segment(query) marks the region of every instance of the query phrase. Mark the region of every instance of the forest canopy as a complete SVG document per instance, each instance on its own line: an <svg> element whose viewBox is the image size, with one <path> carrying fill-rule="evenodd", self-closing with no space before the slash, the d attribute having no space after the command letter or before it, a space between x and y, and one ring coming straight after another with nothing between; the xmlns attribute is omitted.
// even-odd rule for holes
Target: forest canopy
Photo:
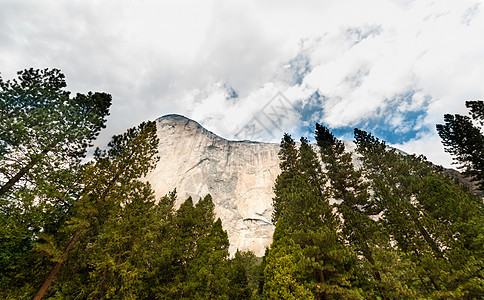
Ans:
<svg viewBox="0 0 484 300"><path fill-rule="evenodd" d="M154 122L145 122L113 137L105 149L96 149L90 162L81 161L93 141L104 127L112 100L110 95L100 92L72 95L67 91L64 75L58 70L30 70L19 71L17 80L0 81L0 298L11 299L353 299L482 299L484 295L484 200L421 156L403 155L366 131L355 129L354 136L362 168L356 168L344 144L325 125L315 124L315 145L303 137L297 143L288 133L282 137L279 155L281 172L275 181L272 222L276 225L273 242L262 259L249 252L238 252L231 257L228 252L229 241L221 220L216 217L213 200L210 194L198 199L188 198L175 210L176 190L157 200L149 183L141 180L158 162L156 126ZM470 116L445 115L445 124L436 126L445 147L463 166L466 172L482 185L482 144L483 101L468 101Z"/></svg>

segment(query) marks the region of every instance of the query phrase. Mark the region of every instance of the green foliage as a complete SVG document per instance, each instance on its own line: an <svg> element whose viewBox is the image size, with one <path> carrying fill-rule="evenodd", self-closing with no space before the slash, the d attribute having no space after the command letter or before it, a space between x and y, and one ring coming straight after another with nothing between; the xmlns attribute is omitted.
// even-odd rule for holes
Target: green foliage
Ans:
<svg viewBox="0 0 484 300"><path fill-rule="evenodd" d="M244 261L244 259L239 251L237 251L234 258L230 262L229 283L229 289L228 293L229 299L249 299L251 295L251 290L250 292L247 271L247 266L248 262Z"/></svg>
<svg viewBox="0 0 484 300"><path fill-rule="evenodd" d="M464 297L471 298L482 295L482 260L483 210L482 200L454 182L421 156L403 155L391 149L387 149L384 143L377 140L367 133L354 129L358 150L363 156L364 171L370 181L375 200L381 211L379 222L397 248L395 253L400 253L412 263L404 263L412 268L408 272L416 275L414 279L408 278L406 286L427 297Z"/></svg>
<svg viewBox="0 0 484 300"><path fill-rule="evenodd" d="M67 260L68 268L61 269L68 277L76 273L82 278L73 278L72 282L77 282L83 289L83 293L97 293L97 289L109 294L106 290L102 290L101 284L93 290L84 286L83 278L88 276L92 277L95 273L89 271L93 268L113 273L112 278L116 278L116 271L93 263L88 251L81 251L84 247L95 248L97 238L109 245L102 237L111 233L116 234L116 230L126 230L131 225L128 219L120 223L120 215L128 218L130 210L140 204L153 202L152 190L146 183L142 183L139 179L155 166L158 140L156 134L156 126L154 122L145 122L134 128L128 129L126 133L113 137L106 150L96 149L94 153L94 161L84 165L83 182L83 191L72 210L73 216L62 230L70 240L61 241L57 246L59 256L50 258L54 261L56 267ZM116 262L116 247L124 248L129 246L122 245L118 240L98 255L112 262ZM69 284L58 279L50 291L59 290L58 284L65 285L61 288L69 290ZM71 250L75 253L80 253L83 258L76 263L71 263L72 259L76 260L78 257L71 258L70 254ZM112 293L120 290L112 290L116 287L113 283L110 287ZM102 278L109 283L108 277ZM47 279L43 284L49 284ZM81 238L81 243L76 242ZM69 270L70 266L75 270Z"/></svg>
<svg viewBox="0 0 484 300"><path fill-rule="evenodd" d="M484 297L484 205L481 199L442 173L422 156L403 155L368 133L355 128L355 136L361 168L356 168L344 146L326 127L316 124L316 147L303 137L298 144L286 133L282 139L279 156L281 172L275 183L273 222L276 226L271 247L262 259L239 251L229 259L229 241L220 219L215 219L214 204L210 195L195 201L189 198L178 206L175 190L160 199L155 199L151 186L141 179L156 165L158 141L155 122L147 122L113 137L106 150L95 149L93 161L81 165L86 149L104 126L111 100L109 95L101 93L71 96L65 89L64 76L57 70L31 70L19 71L19 79L5 82L0 79L0 297L7 299L28 299L36 294L51 299L423 299L480 299ZM445 115L446 124L437 126L445 146L476 180L482 180L482 127L484 123L484 105L482 101L468 101L470 117Z"/></svg>
<svg viewBox="0 0 484 300"><path fill-rule="evenodd" d="M360 290L353 285L355 278L356 256L346 248L337 232L341 226L340 222L328 200L329 192L326 186L327 177L323 172L319 159L313 148L304 137L298 149L290 136L285 135L281 143L280 155L282 172L276 180L275 191L273 221L277 224L272 247L267 256L265 271L264 288L264 295L269 298L340 297L355 299L361 298ZM288 268L282 270L284 265Z"/></svg>
<svg viewBox="0 0 484 300"><path fill-rule="evenodd" d="M307 281L308 273L311 273L311 262L303 253L301 247L288 237L284 236L277 245L273 245L266 259L266 265L264 273L265 278L264 291L264 299L314 299L312 290L317 288L316 286L312 287Z"/></svg>
<svg viewBox="0 0 484 300"><path fill-rule="evenodd" d="M302 298L339 299L361 299L456 298L477 299L482 297L483 243L483 202L441 172L423 157L400 154L370 134L356 129L355 136L362 167L355 170L351 154L345 151L344 145L326 127L316 124L316 139L319 150L319 158L304 138L298 148L290 136L285 135L281 143L281 175L276 179L273 221L276 225L272 247L265 257L263 297L290 299Z"/></svg>
<svg viewBox="0 0 484 300"><path fill-rule="evenodd" d="M445 124L440 124L436 125L438 133L447 152L454 156L454 161L464 169L466 174L472 177L479 185L480 189L484 191L484 137L483 133L484 125L484 101L467 101L466 106L470 111L470 117L457 114L453 115L449 114L444 115L444 120Z"/></svg>
<svg viewBox="0 0 484 300"><path fill-rule="evenodd" d="M276 195L273 202L273 210L272 221L275 222L284 214L290 212L291 210L284 206L288 201L279 200L282 195L290 193L297 171L297 159L298 151L295 143L291 136L286 133L281 141L279 154L281 174L276 178L274 191Z"/></svg>
<svg viewBox="0 0 484 300"><path fill-rule="evenodd" d="M189 279L187 285L191 287L190 298L195 299L229 299L228 295L229 289L228 268L229 264L228 259L229 254L228 251L229 243L227 234L222 228L221 220L219 218L213 225L208 235L199 240L197 247L196 256L190 264Z"/></svg>
<svg viewBox="0 0 484 300"><path fill-rule="evenodd" d="M230 288L228 293L229 299L260 299L262 290L259 290L259 285L264 275L264 270L262 267L262 258L256 257L254 253L250 252L243 252L237 251L234 256L230 261L229 280L229 286Z"/></svg>
<svg viewBox="0 0 484 300"><path fill-rule="evenodd" d="M81 193L83 168L80 164L80 159L84 157L87 148L104 126L111 102L111 96L103 93L78 94L74 97L70 97L70 92L63 90L66 86L63 74L58 70L38 70L30 69L19 72L17 80L4 81L0 78L0 264L0 295L3 289L15 290L13 298L22 297L30 292L41 279L49 267L49 258L58 259L59 253L56 245L68 238L62 229L72 215L73 204L79 199Z"/></svg>
<svg viewBox="0 0 484 300"><path fill-rule="evenodd" d="M66 86L63 74L58 70L38 70L31 69L18 72L18 80L0 81L0 163L1 184L0 191L0 196L5 197L13 194L20 189L34 190L37 196L49 197L51 193L68 193L71 186L66 185L65 171L77 166L86 153L86 149L97 136L105 123L111 103L111 96L104 93L98 93L78 94L74 97L70 97L70 92L63 90Z"/></svg>
<svg viewBox="0 0 484 300"><path fill-rule="evenodd" d="M273 222L276 223L283 220L289 228L295 229L300 226L309 227L320 226L323 220L326 222L333 222L334 217L331 212L331 208L327 200L323 186L326 179L322 176L321 169L316 153L308 143L306 139L301 139L301 144L300 149L296 149L295 144L291 137L286 135L281 142L281 149L280 153L281 163L281 169L284 165L288 165L286 160L292 161L289 168L283 169L281 173L276 179L274 191L276 196L273 200L274 211L273 216ZM290 152L290 156L285 155Z"/></svg>
<svg viewBox="0 0 484 300"><path fill-rule="evenodd" d="M351 153L345 151L344 144L335 138L328 128L316 123L316 140L320 149L321 159L324 164L331 184L329 188L331 197L335 200L337 209L343 220L342 237L353 249L356 255L361 258L358 276L358 283L365 292L368 297L395 298L406 298L414 295L411 290L402 284L402 274L396 271L402 268L402 258L393 248L390 239L378 221L378 215L381 211L380 205L377 199L370 194L369 183L363 176L363 169L354 169ZM384 268L385 265L393 265L393 268ZM375 145L374 149L380 149Z"/></svg>
<svg viewBox="0 0 484 300"><path fill-rule="evenodd" d="M131 187L125 199L130 201L118 207L104 223L96 237L92 240L87 259L90 268L92 269L89 274L90 285L84 288L90 296L98 295L108 297L118 296L124 298L140 298L144 295L143 281L149 275L152 258L149 251L160 225L154 210L154 198L149 184L138 182Z"/></svg>
<svg viewBox="0 0 484 300"><path fill-rule="evenodd" d="M150 298L204 299L213 298L227 299L229 278L228 239L226 232L222 228L221 220L214 221L214 206L211 196L208 195L194 205L191 197L180 205L179 209L173 213L169 208L170 216L165 219L165 227L159 231L152 246L154 261L152 265L153 271L150 276L150 280L144 286L150 286Z"/></svg>

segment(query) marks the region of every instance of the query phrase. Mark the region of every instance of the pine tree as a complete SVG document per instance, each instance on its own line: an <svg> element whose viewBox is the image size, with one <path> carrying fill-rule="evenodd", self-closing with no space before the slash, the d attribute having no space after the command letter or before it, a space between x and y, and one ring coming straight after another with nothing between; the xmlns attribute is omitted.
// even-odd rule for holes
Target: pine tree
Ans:
<svg viewBox="0 0 484 300"><path fill-rule="evenodd" d="M313 288L309 284L308 274L311 274L311 261L304 254L300 246L287 236L283 236L278 240L277 244L273 245L266 259L266 264L264 274L264 284L263 293L264 299L314 299L313 289L318 287Z"/></svg>
<svg viewBox="0 0 484 300"><path fill-rule="evenodd" d="M290 136L286 134L281 143L280 158L281 174L276 178L275 189L274 188L275 196L273 203L274 208L273 217L273 222L277 224L282 218L292 230L300 227L313 227L321 224L322 220L329 223L334 222L334 217L331 212L331 208L326 198L324 187L325 179L322 175L320 166L316 154L306 139L302 138L300 149L297 149L295 143Z"/></svg>
<svg viewBox="0 0 484 300"><path fill-rule="evenodd" d="M241 252L237 251L234 257L230 261L230 269L228 277L229 279L229 286L228 295L229 299L234 299L239 300L246 299L250 299L251 293L249 287L247 272L247 262L243 258Z"/></svg>
<svg viewBox="0 0 484 300"><path fill-rule="evenodd" d="M99 230L110 217L114 207L119 206L123 200L127 203L131 192L135 192L140 179L156 165L158 139L156 135L156 124L152 122L145 122L134 128L129 129L125 134L114 136L108 145L109 149L105 152L97 149L94 154L94 162L90 163L85 167L83 183L83 191L74 208L73 216L68 227L64 228L66 236L70 236L69 240L57 243L47 243L41 244L36 248L50 255L53 262L53 268L38 291L34 299L41 299L64 263L69 257L69 253L76 247L81 236L94 238L99 234ZM52 240L51 236L46 235L43 240L47 241Z"/></svg>
<svg viewBox="0 0 484 300"><path fill-rule="evenodd" d="M192 289L190 293L190 298L197 299L229 299L228 295L230 287L228 285L229 281L228 276L229 271L228 252L229 243L227 233L222 228L222 223L220 219L216 220L211 229L209 234L198 241L197 246L196 256L190 264L189 277L187 284Z"/></svg>
<svg viewBox="0 0 484 300"><path fill-rule="evenodd" d="M154 215L156 231L150 245L150 249L148 256L150 263L147 274L144 279L144 288L147 299L154 299L159 298L159 294L163 295L164 286L172 280L173 247L172 243L174 235L178 233L173 231L175 219L175 213L174 206L177 197L176 190L174 190L161 198L156 204L154 208Z"/></svg>
<svg viewBox="0 0 484 300"><path fill-rule="evenodd" d="M413 282L415 290L428 297L462 297L481 293L479 279L469 286L469 281L463 278L475 277L481 278L479 272L483 260L473 258L481 255L476 245L482 245L482 239L478 237L482 233L483 227L475 224L482 224L482 202L448 177L440 173L438 168L427 162L423 156L404 155L386 147L385 143L360 130L355 129L355 136L359 152L363 155L362 159L376 199L382 209L380 222L401 252L413 262L413 269L407 271L416 275ZM463 252L472 258L466 265L462 263Z"/></svg>
<svg viewBox="0 0 484 300"><path fill-rule="evenodd" d="M50 184L62 184L67 178L58 178L60 171L75 167L85 155L87 148L105 125L106 120L111 102L111 96L104 93L77 94L74 98L70 98L70 92L63 90L66 86L63 74L58 70L38 70L30 69L18 72L18 80L0 81L0 172L1 176L0 197L11 195L21 188L26 189L32 187L46 193Z"/></svg>
<svg viewBox="0 0 484 300"><path fill-rule="evenodd" d="M48 266L45 261L45 255L36 251L40 242L45 241L49 244L56 244L68 238L62 230L71 216L74 204L78 199L82 189L81 177L83 173L80 159L84 157L87 148L105 124L111 102L111 96L103 93L78 94L74 97L70 97L70 93L64 89L66 85L63 74L58 70L36 70L30 69L19 72L17 80L4 81L0 78L0 278L1 290L17 291L15 295L29 294L38 282L32 279L42 277ZM51 255L55 254L52 249L48 249ZM30 267L36 271L29 271Z"/></svg>
<svg viewBox="0 0 484 300"><path fill-rule="evenodd" d="M274 191L275 193L275 197L273 203L273 209L272 222L276 223L279 218L282 217L284 213L288 213L289 211L284 205L290 201L282 198L290 197L291 189L294 185L295 177L297 173L297 160L298 152L295 142L289 134L285 134L280 144L279 159L280 157L280 164L279 164L281 171L280 175L276 178Z"/></svg>
<svg viewBox="0 0 484 300"><path fill-rule="evenodd" d="M197 235L195 231L196 225L195 209L192 198L190 196L182 203L176 212L172 227L168 235L171 242L171 249L170 266L166 273L166 280L163 285L158 288L158 293L164 295L169 298L174 298L183 299L190 296L191 288L186 285L189 273L189 264L195 257L197 242Z"/></svg>
<svg viewBox="0 0 484 300"><path fill-rule="evenodd" d="M156 273L159 284L155 289L155 296L172 298L185 299L205 297L225 297L227 293L226 288L228 281L228 240L226 232L221 227L221 221L214 222L214 206L211 196L207 195L194 205L191 197L181 204L166 232L166 236L161 238L169 241L166 255L163 263L164 269ZM205 275L212 280L207 283Z"/></svg>
<svg viewBox="0 0 484 300"><path fill-rule="evenodd" d="M321 159L330 183L329 189L330 195L336 202L337 209L343 220L342 234L347 243L355 250L357 255L366 259L360 267L364 272L360 274L360 280L367 290L367 294L377 295L383 299L412 297L413 293L404 289L405 285L400 286L400 274L394 274L395 268L385 270L379 266L387 264L399 265L400 258L393 250L388 239L375 219L381 210L378 204L368 191L369 183L362 177L362 170L355 169L352 159L351 153L345 151L344 143L340 141L324 126L316 123L316 140L320 150ZM377 261L382 255L386 261ZM365 278L364 273L370 274L371 278ZM388 261L388 258L394 258L393 262ZM398 293L394 292L398 289Z"/></svg>
<svg viewBox="0 0 484 300"><path fill-rule="evenodd" d="M260 281L263 277L262 259L251 252L243 252L237 251L234 256L230 261L229 282L230 289L229 290L229 299L259 299L259 285Z"/></svg>
<svg viewBox="0 0 484 300"><path fill-rule="evenodd" d="M149 276L150 270L155 261L152 252L153 242L158 231L162 225L162 222L155 213L154 195L150 185L139 181L131 184L131 188L127 193L124 198L120 199L120 203L114 203L109 218L104 222L97 235L91 242L91 246L87 255L87 263L91 270L89 274L89 280L83 288L90 297L118 297L127 299L134 298L145 298L148 294L144 287L146 283L145 278Z"/></svg>
<svg viewBox="0 0 484 300"><path fill-rule="evenodd" d="M343 297L351 299L361 298L359 291L353 284L356 258L351 252L345 248L337 233L340 224L338 218L332 213L333 209L328 200L327 193L324 186L326 179L323 174L317 156L312 147L305 138L301 138L301 144L298 150L290 136L285 135L281 143L281 173L276 180L275 191L273 220L276 224L272 247L267 256L267 265L265 271L264 292L267 297L303 297L309 290L315 298L327 299L331 297ZM279 259L288 260L293 263L307 261L296 270L278 270L282 265ZM295 283L280 289L288 289L284 294L272 294L282 282L276 274L282 274L284 280ZM284 254L279 257L280 250Z"/></svg>
<svg viewBox="0 0 484 300"><path fill-rule="evenodd" d="M484 127L484 102L482 101L467 101L466 106L470 111L470 117L457 114L453 115L449 114L444 115L444 120L445 124L440 124L436 125L438 133L447 152L454 156L454 161L461 166L459 167L464 169L466 174L472 177L478 184L481 190L484 191L484 135L483 131Z"/></svg>
<svg viewBox="0 0 484 300"><path fill-rule="evenodd" d="M215 215L214 210L215 206L212 198L210 194L208 194L204 197L199 199L195 206L195 230L194 232L197 242L208 235L211 230L215 220Z"/></svg>

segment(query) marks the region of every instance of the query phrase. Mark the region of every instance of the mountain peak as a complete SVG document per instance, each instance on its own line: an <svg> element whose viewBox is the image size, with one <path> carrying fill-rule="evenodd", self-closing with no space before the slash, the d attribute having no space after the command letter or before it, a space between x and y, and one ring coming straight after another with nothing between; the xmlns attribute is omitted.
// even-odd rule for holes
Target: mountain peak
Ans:
<svg viewBox="0 0 484 300"><path fill-rule="evenodd" d="M177 114L168 114L163 116L156 119L158 126L165 130L171 129L179 132L183 131L186 132L190 132L193 134L200 134L208 136L211 138L219 139L223 139L223 138L210 131L206 129L199 123L185 116Z"/></svg>
<svg viewBox="0 0 484 300"><path fill-rule="evenodd" d="M181 124L185 125L189 123L194 123L200 127L203 128L199 123L185 116L177 114L168 114L156 119L157 122L164 123L170 123L178 125Z"/></svg>
<svg viewBox="0 0 484 300"><path fill-rule="evenodd" d="M161 121L162 120L181 120L194 121L187 117L179 114L169 114L162 116L157 119L157 120Z"/></svg>
<svg viewBox="0 0 484 300"><path fill-rule="evenodd" d="M196 201L208 194L212 195L215 206L215 213L222 221L231 243L229 251L233 255L237 249L244 251L251 251L262 257L266 248L272 241L274 226L271 222L272 210L273 186L275 179L280 172L278 154L280 145L242 141L231 141L220 137L202 127L199 123L181 115L171 114L160 117L156 121L159 141L158 152L160 159L156 167L146 176L146 180L150 182L155 192L157 199L176 188L177 193L176 208L189 197Z"/></svg>

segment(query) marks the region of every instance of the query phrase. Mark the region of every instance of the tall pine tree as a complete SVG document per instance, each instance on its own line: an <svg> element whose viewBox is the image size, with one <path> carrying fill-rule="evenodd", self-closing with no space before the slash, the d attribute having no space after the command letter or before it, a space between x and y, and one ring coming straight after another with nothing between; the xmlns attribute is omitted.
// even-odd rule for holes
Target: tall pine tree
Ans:
<svg viewBox="0 0 484 300"><path fill-rule="evenodd" d="M145 122L134 128L129 129L125 134L114 136L108 145L109 149L105 151L97 149L94 154L95 160L85 167L83 185L83 191L74 208L73 217L70 221L70 226L65 228L71 238L66 241L60 241L58 245L45 243L44 245L39 245L38 249L43 250L52 256L53 265L50 273L36 294L35 299L41 299L61 268L62 264L68 259L71 251L77 246L79 239L83 236L97 236L99 230L110 217L114 207L121 205L122 201L129 202L130 193L135 193L139 180L143 176L154 167L157 160L157 151L158 139L156 135L156 122ZM50 235L45 235L44 240L49 241Z"/></svg>
<svg viewBox="0 0 484 300"><path fill-rule="evenodd" d="M379 221L394 241L400 251L413 262L414 268L408 272L416 274L415 289L428 297L474 297L483 291L480 287L482 259L477 258L481 252L476 245L483 245L479 236L482 232L482 214L483 205L481 200L443 174L422 156L404 155L386 147L385 143L378 140L366 132L355 129L355 137L359 152L363 155L362 160L375 197L382 210L381 217ZM467 253L472 259L462 266L462 256L456 253ZM470 286L468 280L471 276L477 278Z"/></svg>
<svg viewBox="0 0 484 300"><path fill-rule="evenodd" d="M454 161L458 164L460 168L464 169L465 173L473 178L478 184L481 191L484 191L484 105L484 101L467 101L466 106L470 112L470 116L464 116L457 114L453 115L449 114L444 115L444 120L445 124L440 124L436 125L438 133L447 152L454 156Z"/></svg>
<svg viewBox="0 0 484 300"><path fill-rule="evenodd" d="M59 180L56 176L60 170L74 168L85 155L87 148L105 125L111 102L111 96L104 93L98 93L78 94L74 97L70 97L70 93L64 89L66 85L64 76L58 69L50 69L40 70L30 69L18 72L18 80L3 81L0 77L0 172L1 176L0 197L7 196L22 188L27 189L31 187L48 189L48 185L54 182L59 183L66 179Z"/></svg>
<svg viewBox="0 0 484 300"><path fill-rule="evenodd" d="M330 195L336 202L337 209L343 220L342 235L349 246L356 251L356 255L365 259L360 266L364 270L359 279L367 291L367 295L377 295L383 299L406 298L414 296L413 291L405 290L405 286L400 283L401 279L400 274L395 272L395 268L385 269L380 265L388 264L399 265L400 257L393 251L389 238L385 235L376 219L381 210L376 200L369 191L369 183L363 178L362 169L357 170L353 163L351 153L345 151L345 145L333 135L327 127L316 124L315 136L323 164L330 183L328 188ZM368 273L371 278L365 278L364 273ZM393 257L393 261L388 260Z"/></svg>
<svg viewBox="0 0 484 300"><path fill-rule="evenodd" d="M330 204L325 186L326 179L323 173L316 153L306 139L302 137L299 150L290 136L286 135L282 138L280 154L282 172L276 180L275 191L273 220L276 224L276 230L273 243L266 259L264 286L264 294L268 297L286 297L291 298L306 297L309 291L315 298L326 299L333 297L344 297L350 299L357 299L361 298L358 288L353 285L356 257L350 250L346 249L337 232L340 225L339 219L333 214L333 208ZM280 270L286 266L290 266L289 261L293 266L286 270ZM293 283L285 286L284 281Z"/></svg>
<svg viewBox="0 0 484 300"><path fill-rule="evenodd" d="M37 281L30 278L41 278L46 267L45 256L35 250L44 239L53 244L65 240L66 236L61 230L72 216L73 206L81 194L83 168L80 163L92 141L104 127L111 103L111 96L103 93L78 94L72 98L66 89L65 77L59 70L53 69L38 70L30 69L18 72L18 79L4 81L0 78L0 280L2 288L16 290L20 293L33 289ZM28 268L36 269L29 272Z"/></svg>

